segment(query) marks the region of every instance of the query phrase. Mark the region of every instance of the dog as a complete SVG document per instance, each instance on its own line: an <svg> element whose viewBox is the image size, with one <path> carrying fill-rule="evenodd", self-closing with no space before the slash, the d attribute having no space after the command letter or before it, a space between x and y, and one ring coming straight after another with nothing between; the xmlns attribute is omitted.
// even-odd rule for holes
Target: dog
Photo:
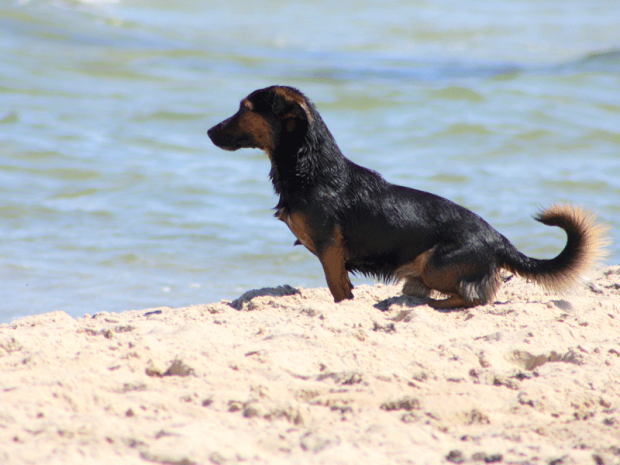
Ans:
<svg viewBox="0 0 620 465"><path fill-rule="evenodd" d="M534 281L549 290L560 290L574 282L581 274L603 256L606 228L597 223L591 211L569 205L555 205L542 211L534 219L544 224L565 229L568 241L562 252L553 259L533 259L518 251L508 240L472 211L434 194L389 183L378 173L353 163L343 155L313 103L297 89L284 86L273 86L254 91L242 100L237 113L208 130L208 135L216 146L231 151L243 148L257 148L265 151L271 162L270 177L279 200L274 216L286 223L296 238L295 245L301 244L318 258L323 268L328 287L336 303L354 297L348 273L359 273L388 282L404 281L402 293L420 298L436 309L471 307L491 302L501 282L500 270L504 269ZM433 290L446 297L440 299L430 298Z"/></svg>

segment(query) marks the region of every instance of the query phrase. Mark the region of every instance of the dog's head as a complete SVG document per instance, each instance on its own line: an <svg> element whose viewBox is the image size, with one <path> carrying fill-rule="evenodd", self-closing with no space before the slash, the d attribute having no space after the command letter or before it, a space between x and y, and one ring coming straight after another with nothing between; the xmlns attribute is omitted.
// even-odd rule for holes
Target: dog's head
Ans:
<svg viewBox="0 0 620 465"><path fill-rule="evenodd" d="M208 135L215 145L226 150L236 150L240 148L258 148L264 150L270 157L278 146L287 140L302 140L309 127L313 122L311 104L301 92L294 88L282 86L273 86L267 88L256 90L241 101L239 109L237 113L208 130Z"/></svg>

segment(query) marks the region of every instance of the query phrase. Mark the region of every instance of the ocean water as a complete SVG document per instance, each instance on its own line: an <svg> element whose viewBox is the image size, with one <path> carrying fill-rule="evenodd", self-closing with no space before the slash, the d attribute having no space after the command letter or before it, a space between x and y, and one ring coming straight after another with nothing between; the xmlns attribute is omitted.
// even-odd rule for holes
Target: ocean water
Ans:
<svg viewBox="0 0 620 465"><path fill-rule="evenodd" d="M542 1L396 0L387 4L359 0L302 2L229 0L122 1L8 0L0 1L0 322L59 309L75 316L99 312L195 304L235 298L248 289L287 284L306 287L325 286L319 261L303 248L293 247L294 237L272 214L277 200L268 179L269 161L257 150L225 152L211 145L205 130L235 112L239 101L252 90L277 83L298 87L314 101L346 156L381 173L390 181L443 195L479 213L526 254L542 258L556 255L565 243L563 232L536 223L530 216L553 202L570 202L592 208L611 229L612 244L606 264L620 264L620 1Z"/></svg>

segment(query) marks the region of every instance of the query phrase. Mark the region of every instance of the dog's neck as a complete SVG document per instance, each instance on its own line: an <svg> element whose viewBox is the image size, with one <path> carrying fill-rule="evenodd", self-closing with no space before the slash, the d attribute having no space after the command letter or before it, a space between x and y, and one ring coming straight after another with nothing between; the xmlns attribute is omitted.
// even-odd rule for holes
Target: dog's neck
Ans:
<svg viewBox="0 0 620 465"><path fill-rule="evenodd" d="M333 179L340 179L332 174L336 171L343 171L347 169L346 159L341 152L334 139L317 112L313 114L312 126L304 129L304 133L282 133L275 149L270 155L271 163L271 169L270 176L276 193L280 195L279 207L286 207L290 202L288 197L303 198L311 194L308 189L325 188L333 189L338 186L331 186Z"/></svg>

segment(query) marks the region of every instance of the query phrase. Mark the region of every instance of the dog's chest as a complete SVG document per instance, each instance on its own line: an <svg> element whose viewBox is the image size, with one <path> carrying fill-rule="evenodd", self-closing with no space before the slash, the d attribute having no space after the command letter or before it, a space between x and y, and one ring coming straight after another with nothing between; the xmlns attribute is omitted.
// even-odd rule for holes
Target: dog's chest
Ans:
<svg viewBox="0 0 620 465"><path fill-rule="evenodd" d="M279 208L276 214L276 217L287 224L288 227L302 245L303 245L314 254L316 254L316 252L312 238L311 238L305 216L301 213L297 212L291 213L285 213L283 208Z"/></svg>

